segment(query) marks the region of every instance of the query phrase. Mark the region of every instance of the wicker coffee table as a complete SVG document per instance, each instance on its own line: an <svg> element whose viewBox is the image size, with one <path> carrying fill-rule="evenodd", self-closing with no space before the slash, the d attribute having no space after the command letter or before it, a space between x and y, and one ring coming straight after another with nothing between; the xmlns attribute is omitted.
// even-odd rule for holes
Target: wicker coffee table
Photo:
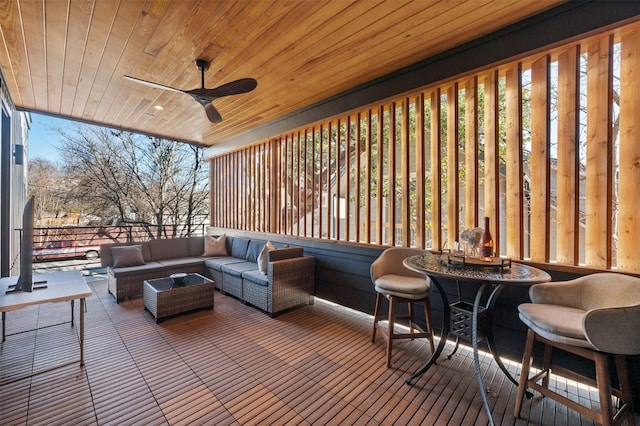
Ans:
<svg viewBox="0 0 640 426"><path fill-rule="evenodd" d="M164 278L148 280L144 281L143 288L144 306L156 319L156 324L168 317L179 314L199 309L213 309L214 305L214 290L215 286L213 281L199 274L194 273L186 276L182 285L176 285L171 278Z"/></svg>

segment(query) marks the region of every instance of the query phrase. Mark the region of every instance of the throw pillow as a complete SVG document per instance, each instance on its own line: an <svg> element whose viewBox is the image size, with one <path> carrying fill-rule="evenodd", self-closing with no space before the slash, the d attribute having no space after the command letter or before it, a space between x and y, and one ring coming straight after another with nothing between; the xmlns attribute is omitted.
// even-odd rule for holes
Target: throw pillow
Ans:
<svg viewBox="0 0 640 426"><path fill-rule="evenodd" d="M267 275L267 259L268 255L267 254L268 252L275 249L274 245L269 241L267 241L267 242L260 253L257 260L259 271L263 274Z"/></svg>
<svg viewBox="0 0 640 426"><path fill-rule="evenodd" d="M204 251L202 256L227 256L226 243L226 233L217 238L209 235L205 235L204 244Z"/></svg>
<svg viewBox="0 0 640 426"><path fill-rule="evenodd" d="M111 254L113 261L113 268L117 268L135 266L143 265L145 262L142 253L142 245L131 245L129 246L120 246L111 248Z"/></svg>

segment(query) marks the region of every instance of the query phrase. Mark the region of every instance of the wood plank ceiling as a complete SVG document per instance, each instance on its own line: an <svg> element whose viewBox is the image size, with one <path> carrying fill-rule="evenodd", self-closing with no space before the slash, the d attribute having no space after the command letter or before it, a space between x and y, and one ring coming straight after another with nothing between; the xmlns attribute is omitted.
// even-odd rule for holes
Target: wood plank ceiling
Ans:
<svg viewBox="0 0 640 426"><path fill-rule="evenodd" d="M3 0L0 6L0 66L12 100L18 108L210 146L314 104L351 88L409 65L558 5L565 0L303 0L183 0ZM185 90L200 88L200 75L193 62L197 57L212 61L204 86L211 88L243 77L254 77L259 87L250 93L217 99L214 104L223 116L223 122L215 125L207 120L202 107L187 95L134 83L124 79L126 75Z"/></svg>

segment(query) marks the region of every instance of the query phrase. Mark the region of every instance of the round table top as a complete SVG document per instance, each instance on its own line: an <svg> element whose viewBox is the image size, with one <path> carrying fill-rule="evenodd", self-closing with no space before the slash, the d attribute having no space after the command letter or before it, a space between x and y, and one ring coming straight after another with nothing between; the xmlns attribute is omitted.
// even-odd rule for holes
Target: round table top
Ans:
<svg viewBox="0 0 640 426"><path fill-rule="evenodd" d="M516 284L527 285L551 281L551 276L546 272L537 268L523 264L512 262L510 267L469 265L455 264L448 264L446 260L442 260L442 253L426 253L428 254L414 256L407 258L403 261L404 266L410 269L430 276L441 277L466 281L477 281L494 283L499 284Z"/></svg>

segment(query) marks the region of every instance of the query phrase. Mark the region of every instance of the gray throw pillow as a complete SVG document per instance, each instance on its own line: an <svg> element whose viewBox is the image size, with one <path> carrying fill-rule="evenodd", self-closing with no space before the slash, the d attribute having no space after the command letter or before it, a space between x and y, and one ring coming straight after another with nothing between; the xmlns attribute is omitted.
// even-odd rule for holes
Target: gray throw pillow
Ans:
<svg viewBox="0 0 640 426"><path fill-rule="evenodd" d="M145 262L142 253L142 245L131 245L129 246L120 246L111 248L111 254L113 261L113 268L129 267L143 265Z"/></svg>

